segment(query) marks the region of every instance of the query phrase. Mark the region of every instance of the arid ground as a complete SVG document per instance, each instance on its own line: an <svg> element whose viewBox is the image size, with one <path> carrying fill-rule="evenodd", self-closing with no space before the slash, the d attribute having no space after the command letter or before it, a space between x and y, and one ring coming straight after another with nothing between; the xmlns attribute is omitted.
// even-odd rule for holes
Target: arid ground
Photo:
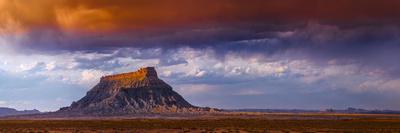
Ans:
<svg viewBox="0 0 400 133"><path fill-rule="evenodd" d="M88 132L400 132L400 115L378 115L356 114L282 114L278 113L270 114L251 114L247 113L239 114L229 115L210 115L202 117L184 117L148 118L119 117L99 118L95 118L43 119L6 119L0 120L0 132Z"/></svg>

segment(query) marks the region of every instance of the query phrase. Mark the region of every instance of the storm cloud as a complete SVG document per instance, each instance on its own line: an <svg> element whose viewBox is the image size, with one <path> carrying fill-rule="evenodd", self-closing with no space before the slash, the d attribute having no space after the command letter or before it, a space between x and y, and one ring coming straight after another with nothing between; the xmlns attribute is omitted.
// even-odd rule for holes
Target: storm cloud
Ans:
<svg viewBox="0 0 400 133"><path fill-rule="evenodd" d="M129 1L121 0L112 1L74 0L51 0L29 1L13 0L9 1L3 0L0 3L1 19L0 24L2 28L1 33L7 38L24 47L36 49L58 49L99 50L109 47L170 47L189 46L194 47L213 46L228 42L254 39L267 38L274 34L273 32L281 32L290 31L305 27L311 22L337 27L343 30L364 27L379 28L388 25L398 26L400 16L396 12L400 11L397 7L400 3L395 0L373 1L365 1L361 2L354 0L325 1L315 0L300 1L286 0L256 0L250 1L238 0L230 1L226 0L212 1L157 0L152 2L140 0ZM366 40L372 38L354 38Z"/></svg>

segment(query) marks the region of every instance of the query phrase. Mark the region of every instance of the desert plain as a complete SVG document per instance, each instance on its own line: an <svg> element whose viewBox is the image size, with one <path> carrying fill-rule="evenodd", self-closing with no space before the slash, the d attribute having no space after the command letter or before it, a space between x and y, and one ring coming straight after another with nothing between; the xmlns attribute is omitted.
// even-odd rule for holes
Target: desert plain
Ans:
<svg viewBox="0 0 400 133"><path fill-rule="evenodd" d="M62 118L20 117L9 117L0 119L0 132L53 133L61 133L65 132L76 133L95 133L99 132L103 133L126 132L132 133L149 132L159 133L172 132L187 132L202 133L257 132L278 133L295 132L317 132L321 133L326 132L400 132L400 115L394 114L339 114L317 113L260 113L237 112L233 113L194 114L181 115L159 115L155 114L150 116L120 116L98 117L66 117Z"/></svg>

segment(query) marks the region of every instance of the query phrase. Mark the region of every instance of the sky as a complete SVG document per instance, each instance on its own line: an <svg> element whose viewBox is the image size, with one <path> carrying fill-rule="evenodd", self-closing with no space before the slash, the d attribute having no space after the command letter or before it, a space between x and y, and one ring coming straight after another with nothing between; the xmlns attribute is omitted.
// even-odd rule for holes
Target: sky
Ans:
<svg viewBox="0 0 400 133"><path fill-rule="evenodd" d="M400 23L400 0L337 0L333 1L317 0L139 0L0 0L0 106L21 109L38 109L42 111L55 111L78 100L99 81L100 77L111 74L134 71L141 67L155 66L161 79L168 83L189 102L195 105L230 109L247 108L294 109L317 109L322 110L330 108L341 109L352 107L370 109L385 109L400 110Z"/></svg>

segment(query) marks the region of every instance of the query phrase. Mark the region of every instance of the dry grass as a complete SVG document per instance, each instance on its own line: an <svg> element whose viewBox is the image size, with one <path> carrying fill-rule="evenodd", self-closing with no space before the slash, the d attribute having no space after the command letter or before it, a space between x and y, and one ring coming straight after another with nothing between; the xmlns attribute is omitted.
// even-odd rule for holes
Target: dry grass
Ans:
<svg viewBox="0 0 400 133"><path fill-rule="evenodd" d="M330 119L277 119L249 118L244 119L240 118L224 118L220 119L139 119L124 120L120 119L100 120L0 120L0 132L72 132L96 132L100 131L105 132L400 132L400 119L344 119L340 120Z"/></svg>

